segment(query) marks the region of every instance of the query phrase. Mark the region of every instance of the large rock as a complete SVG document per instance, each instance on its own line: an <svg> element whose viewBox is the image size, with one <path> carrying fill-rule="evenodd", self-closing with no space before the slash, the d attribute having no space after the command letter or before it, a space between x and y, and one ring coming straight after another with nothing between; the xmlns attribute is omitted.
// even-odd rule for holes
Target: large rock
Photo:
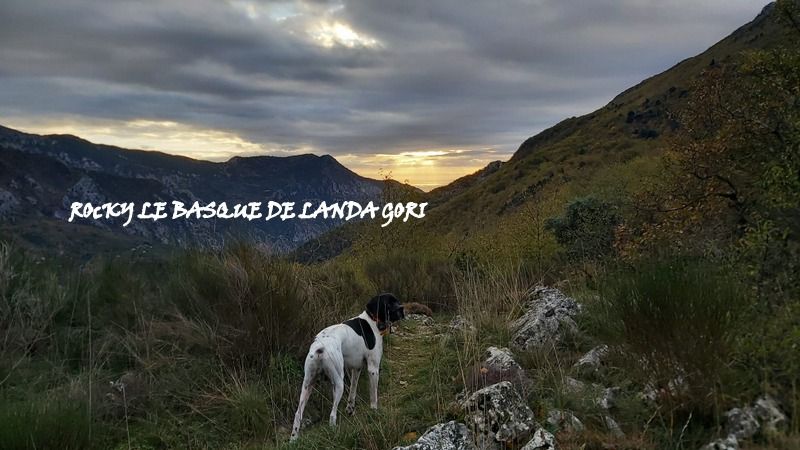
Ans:
<svg viewBox="0 0 800 450"><path fill-rule="evenodd" d="M475 327L466 319L460 315L455 315L449 324L449 327L454 331L468 332L475 331Z"/></svg>
<svg viewBox="0 0 800 450"><path fill-rule="evenodd" d="M609 347L606 345L600 345L592 349L580 358L573 366L574 371L583 376L588 376L596 374L600 370L604 363L605 358L609 352Z"/></svg>
<svg viewBox="0 0 800 450"><path fill-rule="evenodd" d="M453 421L438 424L431 427L413 444L401 447L396 447L392 450L477 450L472 434L465 424Z"/></svg>
<svg viewBox="0 0 800 450"><path fill-rule="evenodd" d="M575 318L580 311L580 305L573 299L565 295L557 289L538 286L531 293L527 302L525 313L511 325L515 333L511 341L514 347L526 350L540 349L561 341L567 332L574 332L578 330Z"/></svg>
<svg viewBox="0 0 800 450"><path fill-rule="evenodd" d="M737 438L732 435L730 435L725 438L721 438L714 441L702 447L701 450L739 450L739 446Z"/></svg>
<svg viewBox="0 0 800 450"><path fill-rule="evenodd" d="M618 423L610 415L604 415L603 419L607 429L611 434L613 436L619 438L624 437L625 435Z"/></svg>
<svg viewBox="0 0 800 450"><path fill-rule="evenodd" d="M498 442L504 443L517 441L527 438L536 426L534 414L514 387L509 381L504 381L481 389L472 394L462 405L466 413L467 424L471 426L478 433L489 436Z"/></svg>
<svg viewBox="0 0 800 450"><path fill-rule="evenodd" d="M562 410L555 409L548 412L547 423L556 430L563 430L570 433L580 433L586 428L581 421L571 412Z"/></svg>
<svg viewBox="0 0 800 450"><path fill-rule="evenodd" d="M762 427L762 431L768 434L772 434L777 432L787 424L787 417L780 409L776 401L767 395L756 400L752 408L755 415L761 423Z"/></svg>
<svg viewBox="0 0 800 450"><path fill-rule="evenodd" d="M556 446L555 437L544 428L537 429L532 438L521 450L556 450Z"/></svg>
<svg viewBox="0 0 800 450"><path fill-rule="evenodd" d="M755 401L753 406L747 406L740 408L734 408L725 413L726 419L726 430L728 434L737 438L738 440L751 438L760 433L765 434L769 434L776 433L786 422L786 416L780 409L775 401L770 396L763 396Z"/></svg>
<svg viewBox="0 0 800 450"><path fill-rule="evenodd" d="M742 408L734 408L725 413L727 426L726 428L729 435L733 435L738 439L747 439L755 435L760 430L760 424L752 408L748 407Z"/></svg>
<svg viewBox="0 0 800 450"><path fill-rule="evenodd" d="M502 347L489 346L484 354L484 358L480 365L479 371L481 379L486 381L482 385L494 384L503 381L510 381L519 389L525 393L531 383L524 370L516 361L513 354L508 348Z"/></svg>

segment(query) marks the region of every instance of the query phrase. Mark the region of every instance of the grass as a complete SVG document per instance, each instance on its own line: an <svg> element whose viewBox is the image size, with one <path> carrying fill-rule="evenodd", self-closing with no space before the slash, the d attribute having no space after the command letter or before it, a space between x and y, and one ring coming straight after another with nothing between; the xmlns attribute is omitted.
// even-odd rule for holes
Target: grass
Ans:
<svg viewBox="0 0 800 450"><path fill-rule="evenodd" d="M369 410L366 376L361 379L356 415L349 417L341 406L337 428L326 426L331 394L327 383L320 383L305 413L310 422L295 445L287 441L302 378L301 356L316 330L356 314L380 285L365 260L355 257L309 266L283 261L244 246L233 246L219 252L186 252L158 262L117 259L91 262L78 274L54 269L3 246L0 255L0 285L5 311L0 336L4 336L0 365L0 444L3 448L228 449L354 448L381 449L412 441L434 423L463 418L454 403L458 392L482 387L478 364L488 345L507 346L513 333L509 325L521 314L528 290L542 274L519 265L503 269L483 262L479 253L472 259L434 255L390 259L399 266L395 282L417 298L441 299L434 327L407 320L387 339L380 384L380 411ZM591 286L570 285L585 294L587 313L579 322L583 331L558 348L514 353L533 383L524 392L540 423L554 407L574 412L587 427L581 434L558 434L562 448L665 448L688 447L708 441L720 423L719 414L725 407L747 403L755 393L744 393L740 384L728 382L730 375L750 374L753 369L723 364L717 374L717 365L743 353L728 331L743 328L730 307L740 301L722 276L706 267L672 261L641 265L635 270L612 271ZM596 387L578 394L564 387L573 365L583 352L602 341L634 353L636 358L612 355L610 367L587 381L622 387L612 414L626 432L625 438L615 437L604 427L604 411L592 402ZM675 372L651 372L651 364L630 363L642 359L681 367L687 380L708 379L708 384L692 383L695 404L681 403L681 415L666 401L658 409L641 402L637 395L654 374L667 381ZM448 275L447 285L432 289L435 278L414 279L433 265ZM458 313L476 327L453 333L446 325ZM27 328L43 330L17 338L16 331ZM110 383L125 383L124 395ZM715 352L700 351L712 344Z"/></svg>

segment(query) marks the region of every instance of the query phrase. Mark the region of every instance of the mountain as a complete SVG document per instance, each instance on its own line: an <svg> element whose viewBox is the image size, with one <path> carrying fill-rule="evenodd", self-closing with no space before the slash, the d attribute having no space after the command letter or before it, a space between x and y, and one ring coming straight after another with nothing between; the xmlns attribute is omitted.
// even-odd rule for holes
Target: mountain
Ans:
<svg viewBox="0 0 800 450"><path fill-rule="evenodd" d="M742 61L747 51L774 48L785 41L790 31L778 16L775 4L771 3L753 20L698 55L684 60L664 72L649 78L617 95L604 107L583 116L569 118L523 141L508 162L495 161L479 171L429 192L425 199L430 205L426 218L418 223L415 231L426 231L441 240L462 241L465 237L485 233L492 242L499 226L512 220L524 220L524 205L536 205L547 218L556 215L569 199L587 195L605 195L611 191L616 198L624 197L647 183L649 178L658 174L660 157L671 135L680 125L675 117L687 104L694 82L709 68L735 65ZM303 246L295 253L301 261L310 261L328 258L349 248L362 232L356 225L348 225Z"/></svg>
<svg viewBox="0 0 800 450"><path fill-rule="evenodd" d="M693 82L708 68L718 65L735 65L746 51L773 47L781 43L789 31L775 13L775 4L768 4L757 17L699 55L686 59L664 72L645 80L616 96L605 106L584 116L569 118L524 141L509 161L499 166L495 162L475 175L466 177L431 192L430 223L440 230L467 229L471 221L463 219L477 215L496 218L514 212L529 199L556 185L578 191L600 172L609 170L610 166L628 164L659 155L672 131L679 126L673 115L684 107Z"/></svg>
<svg viewBox="0 0 800 450"><path fill-rule="evenodd" d="M0 228L35 245L60 247L63 252L72 244L82 252L88 251L101 240L104 246L117 241L116 249L142 244L184 244L218 245L228 236L238 235L281 250L289 249L338 225L332 220L256 220L252 222L218 220L162 220L155 223L136 219L127 228L120 225L125 220L99 221L79 224L66 222L71 202L149 202L178 200L188 204L195 201L237 203L277 201L295 201L298 208L307 200L315 203L350 200L361 202L379 201L386 182L361 177L340 164L331 156L302 155L287 157L235 157L221 164L151 151L131 150L97 144L69 135L36 135L0 127Z"/></svg>

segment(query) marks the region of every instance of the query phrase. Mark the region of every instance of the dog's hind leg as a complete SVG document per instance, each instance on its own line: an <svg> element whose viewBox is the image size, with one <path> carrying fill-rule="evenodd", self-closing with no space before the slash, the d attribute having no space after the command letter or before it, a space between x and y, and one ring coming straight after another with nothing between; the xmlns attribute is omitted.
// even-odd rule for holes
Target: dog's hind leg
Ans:
<svg viewBox="0 0 800 450"><path fill-rule="evenodd" d="M343 395L344 387L344 381L343 372L338 372L335 376L331 378L332 385L333 389L333 403L329 422L331 426L335 426L337 419L337 414L338 406Z"/></svg>
<svg viewBox="0 0 800 450"><path fill-rule="evenodd" d="M361 371L360 367L359 369L351 369L350 374L350 384L348 402L346 411L349 415L353 415L355 411L355 405L357 393L358 383Z"/></svg>
<svg viewBox="0 0 800 450"><path fill-rule="evenodd" d="M304 410L315 384L315 380L319 372L320 359L322 355L322 351L318 350L308 355L304 369L305 373L298 406L295 416L290 439L292 441L298 437L302 421Z"/></svg>
<svg viewBox="0 0 800 450"><path fill-rule="evenodd" d="M309 376L307 373L304 379L297 411L296 412L292 429L290 440L294 440L297 439L301 425L305 407L309 399L314 386L314 375Z"/></svg>

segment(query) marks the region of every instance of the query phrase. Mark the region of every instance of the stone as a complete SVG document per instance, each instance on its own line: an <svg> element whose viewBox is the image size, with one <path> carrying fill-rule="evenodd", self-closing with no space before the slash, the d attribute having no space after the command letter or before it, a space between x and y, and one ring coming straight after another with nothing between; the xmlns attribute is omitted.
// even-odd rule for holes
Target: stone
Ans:
<svg viewBox="0 0 800 450"><path fill-rule="evenodd" d="M732 435L730 435L725 438L721 438L714 441L702 447L701 450L738 450L739 446L737 438Z"/></svg>
<svg viewBox="0 0 800 450"><path fill-rule="evenodd" d="M541 286L537 286L531 293L526 304L526 310L522 316L511 324L515 333L512 339L512 345L516 348L526 350L541 349L560 342L567 332L577 332L575 318L580 311L580 305L573 299L565 295L557 289Z"/></svg>
<svg viewBox="0 0 800 450"><path fill-rule="evenodd" d="M517 441L527 438L536 426L534 414L514 387L510 381L503 381L479 390L474 393L461 405L466 412L466 423L478 433L488 435L498 442L504 443Z"/></svg>
<svg viewBox="0 0 800 450"><path fill-rule="evenodd" d="M770 434L776 433L787 425L787 417L782 411L775 400L769 396L765 395L756 400L752 408L754 414L760 422L765 433Z"/></svg>
<svg viewBox="0 0 800 450"><path fill-rule="evenodd" d="M742 408L734 408L725 413L726 419L726 429L728 434L734 436L738 439L747 439L752 437L757 434L761 426L752 408L748 407Z"/></svg>
<svg viewBox="0 0 800 450"><path fill-rule="evenodd" d="M478 450L471 432L464 423L453 421L432 426L414 443L408 446L396 447L392 450Z"/></svg>
<svg viewBox="0 0 800 450"><path fill-rule="evenodd" d="M516 387L524 392L528 389L530 382L524 370L516 361L513 354L508 348L502 347L489 346L484 354L484 358L480 365L479 372L482 379L488 382L482 384L494 384L501 381L511 381Z"/></svg>
<svg viewBox="0 0 800 450"><path fill-rule="evenodd" d="M581 381L571 377L565 377L563 385L564 389L567 393L575 395L583 393L586 388L586 384Z"/></svg>
<svg viewBox="0 0 800 450"><path fill-rule="evenodd" d="M544 428L537 429L532 438L521 450L555 450L556 446L555 437Z"/></svg>
<svg viewBox="0 0 800 450"><path fill-rule="evenodd" d="M618 387L612 387L608 388L603 388L599 395L595 400L595 403L600 407L605 410L611 409L615 406L616 402L617 394L622 390Z"/></svg>
<svg viewBox="0 0 800 450"><path fill-rule="evenodd" d="M461 315L455 315L449 324L449 327L454 331L474 331L475 327L467 320Z"/></svg>
<svg viewBox="0 0 800 450"><path fill-rule="evenodd" d="M620 438L625 436L625 435L618 423L609 415L604 415L604 422L608 431L615 437Z"/></svg>
<svg viewBox="0 0 800 450"><path fill-rule="evenodd" d="M415 314L406 314L404 319L415 321L427 326L430 326L434 324L434 321L432 317L422 314Z"/></svg>
<svg viewBox="0 0 800 450"><path fill-rule="evenodd" d="M591 375L597 373L604 364L603 359L609 354L609 347L606 345L602 345L595 347L585 354L573 365L573 369L579 374L585 376Z"/></svg>
<svg viewBox="0 0 800 450"><path fill-rule="evenodd" d="M582 422L571 412L562 410L555 409L548 412L547 423L556 429L565 431L571 433L581 433L585 428Z"/></svg>

